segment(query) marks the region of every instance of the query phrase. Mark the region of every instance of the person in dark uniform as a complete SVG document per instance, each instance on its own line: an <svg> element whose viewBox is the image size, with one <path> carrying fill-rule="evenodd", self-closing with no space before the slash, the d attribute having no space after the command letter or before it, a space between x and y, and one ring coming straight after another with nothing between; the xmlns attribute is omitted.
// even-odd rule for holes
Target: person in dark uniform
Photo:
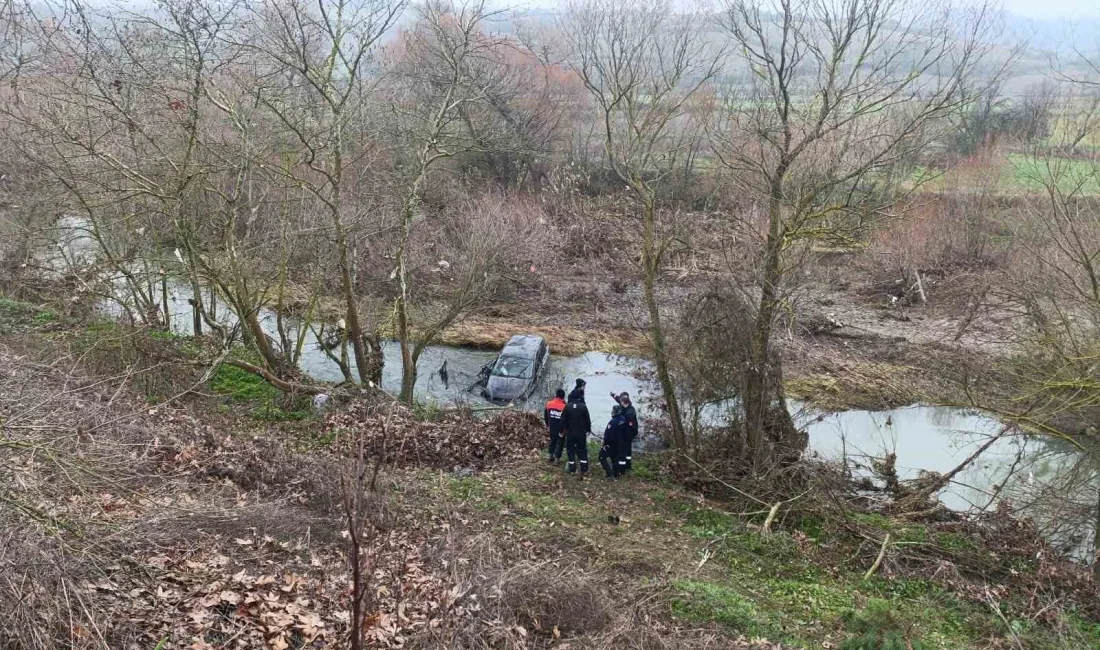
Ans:
<svg viewBox="0 0 1100 650"><path fill-rule="evenodd" d="M625 471L630 471L632 468L632 454L633 444L639 432L638 422L636 409L633 405L629 394L624 391L620 396L619 402L623 408L622 415L625 421L625 428L624 441L622 446L623 454L625 461Z"/></svg>
<svg viewBox="0 0 1100 650"><path fill-rule="evenodd" d="M575 473L579 464L581 477L588 472L588 463L587 437L591 430L591 422L590 415L585 402L584 389L585 383L583 379L578 379L576 386L569 396L569 400L562 415L562 429L565 433L565 441L568 460L567 469L569 473Z"/></svg>
<svg viewBox="0 0 1100 650"><path fill-rule="evenodd" d="M583 402L585 398L585 392L586 382L583 378L578 378L575 383L575 387L569 394L567 401L571 402L578 398Z"/></svg>
<svg viewBox="0 0 1100 650"><path fill-rule="evenodd" d="M599 456L599 461L605 472L607 478L617 478L625 472L625 458L623 454L624 444L628 434L626 420L622 414L623 408L617 404L612 411L612 417L605 429L603 443Z"/></svg>
<svg viewBox="0 0 1100 650"><path fill-rule="evenodd" d="M637 412L631 401L630 395L625 391L620 394L611 393L611 397L622 409L622 415L625 419L626 423L626 435L622 442L622 454L625 460L626 470L629 471L632 467L632 449L633 443L638 433L638 429Z"/></svg>
<svg viewBox="0 0 1100 650"><path fill-rule="evenodd" d="M564 389L558 389L554 398L547 402L544 412L544 420L549 433L549 459L551 463L561 460L565 444L562 427L562 414L566 407Z"/></svg>

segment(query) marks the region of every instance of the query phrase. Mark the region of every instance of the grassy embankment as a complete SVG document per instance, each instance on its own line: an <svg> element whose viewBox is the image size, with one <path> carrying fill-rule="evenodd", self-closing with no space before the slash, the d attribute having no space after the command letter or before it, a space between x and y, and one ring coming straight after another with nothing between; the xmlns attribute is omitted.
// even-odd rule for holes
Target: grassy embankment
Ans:
<svg viewBox="0 0 1100 650"><path fill-rule="evenodd" d="M1043 622L1025 612L1025 593L1002 593L994 607L966 595L962 580L954 590L940 575L915 576L896 569L907 548L936 549L949 565L955 558L981 556L994 563L999 559L971 536L874 514L851 512L844 521L781 514L769 535L760 530L765 512L740 515L729 512L728 507L705 499L663 476L659 456L641 457L634 476L614 483L595 478L581 483L540 461L533 450L518 450L512 460L462 479L434 470L403 470L394 474L393 506L400 519L426 524L446 518L473 522L470 528L503 545L596 575L620 607L630 607L643 594L652 610L674 631L705 627L720 635L762 637L794 647L844 647L867 628L866 612L890 610L890 631L912 647L955 649L1017 646L1035 650L1081 650L1100 646L1100 625L1086 622L1067 607ZM0 321L6 334L18 330L30 337L55 318L36 306L0 299ZM274 397L251 378L220 370L210 382L210 390L232 394L240 405L265 406ZM305 413L292 429L269 428L268 435L301 437L289 443L301 450L322 426ZM880 570L866 579L867 555L888 532L894 541ZM1020 575L1039 574L1041 562L1014 558L1011 570ZM543 620L524 624L567 629L567 621ZM254 423L240 428L243 435L254 436L258 431ZM569 633L579 639L583 630Z"/></svg>
<svg viewBox="0 0 1100 650"><path fill-rule="evenodd" d="M749 518L736 516L656 476L656 461L651 457L640 463L636 477L611 484L602 479L578 483L555 469L526 462L511 470L446 481L447 498L458 501L465 515L486 519L498 534L528 543L562 548L566 557L582 557L631 592L659 586L667 613L680 624L714 626L732 634L767 638L795 648L835 647L857 635L859 615L870 609L890 609L896 630L917 647L953 649L987 647L989 641L1018 635L1027 648L1091 648L1100 642L1100 627L1068 615L1059 634L1014 615L1011 606L1002 605L1000 614L985 605L968 601L932 580L875 576L864 580L866 567L847 565L837 552L861 543L845 536L840 526L811 518L784 522L783 529L766 536L759 531L764 513ZM852 514L854 522L894 537L900 550L908 545L930 545L952 550L975 551L975 542L967 537L870 514ZM618 525L607 523L612 515L620 517ZM1019 571L1036 570L1021 563Z"/></svg>

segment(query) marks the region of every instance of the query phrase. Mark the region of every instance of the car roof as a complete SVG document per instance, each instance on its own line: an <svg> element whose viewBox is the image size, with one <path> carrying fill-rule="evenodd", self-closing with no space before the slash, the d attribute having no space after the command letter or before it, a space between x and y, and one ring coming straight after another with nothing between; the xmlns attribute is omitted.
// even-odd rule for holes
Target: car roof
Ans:
<svg viewBox="0 0 1100 650"><path fill-rule="evenodd" d="M535 358L544 340L540 335L527 335L515 335L511 337L505 345L502 351L501 355L517 356L527 358Z"/></svg>

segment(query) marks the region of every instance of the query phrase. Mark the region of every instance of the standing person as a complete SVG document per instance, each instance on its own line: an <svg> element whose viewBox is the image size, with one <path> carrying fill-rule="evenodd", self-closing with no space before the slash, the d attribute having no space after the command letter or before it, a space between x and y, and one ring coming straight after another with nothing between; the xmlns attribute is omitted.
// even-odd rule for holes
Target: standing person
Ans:
<svg viewBox="0 0 1100 650"><path fill-rule="evenodd" d="M566 407L565 396L565 390L558 388L554 398L547 402L544 412L544 420L549 433L549 462L560 462L565 443L562 427L562 414Z"/></svg>
<svg viewBox="0 0 1100 650"><path fill-rule="evenodd" d="M605 472L607 478L617 478L625 472L625 458L623 454L624 444L627 436L626 419L622 414L623 410L621 406L617 405L612 409L612 417L605 429L603 443L599 456L599 461Z"/></svg>
<svg viewBox="0 0 1100 650"><path fill-rule="evenodd" d="M569 394L568 401L574 401L574 399L579 398L583 402L585 398L585 392L586 382L583 378L578 378L575 383L575 387Z"/></svg>
<svg viewBox="0 0 1100 650"><path fill-rule="evenodd" d="M567 469L569 473L575 473L579 462L581 479L588 472L588 463L587 437L591 430L591 422L590 415L585 402L584 389L585 383L583 379L578 379L574 390L570 393L568 402L562 416L562 428L565 433L565 441L568 460Z"/></svg>
<svg viewBox="0 0 1100 650"><path fill-rule="evenodd" d="M622 443L622 452L625 459L626 470L629 471L632 467L632 448L633 442L638 433L638 425L636 409L633 407L629 393L624 391L620 394L611 393L612 398L622 409L622 414L626 422L626 433Z"/></svg>

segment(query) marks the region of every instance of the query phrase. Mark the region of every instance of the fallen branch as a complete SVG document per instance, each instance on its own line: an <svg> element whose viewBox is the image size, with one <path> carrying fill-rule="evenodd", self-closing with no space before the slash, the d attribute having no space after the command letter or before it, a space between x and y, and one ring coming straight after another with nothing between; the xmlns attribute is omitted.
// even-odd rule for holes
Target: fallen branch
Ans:
<svg viewBox="0 0 1100 650"><path fill-rule="evenodd" d="M864 575L863 580L869 580L879 568L884 559L888 547L891 539L891 534L887 533L884 538L878 554L874 562Z"/></svg>
<svg viewBox="0 0 1100 650"><path fill-rule="evenodd" d="M314 395L328 392L332 388L325 386L320 386L304 384L283 380L264 368L244 361L233 359L228 359L225 363L260 376L273 386L284 392L293 392Z"/></svg>
<svg viewBox="0 0 1100 650"><path fill-rule="evenodd" d="M1013 428L1013 424L1004 424L998 433L985 442L959 465L922 488L905 499L908 503L921 503L927 500L934 494L948 485L952 479L972 463L983 453Z"/></svg>
<svg viewBox="0 0 1100 650"><path fill-rule="evenodd" d="M771 531L771 527L783 502L776 502L771 508L762 528L762 534L769 535Z"/></svg>
<svg viewBox="0 0 1100 650"><path fill-rule="evenodd" d="M914 285L918 292L918 295L922 303L926 303L927 301L926 295L923 286L919 270L914 269L914 275L916 280Z"/></svg>

